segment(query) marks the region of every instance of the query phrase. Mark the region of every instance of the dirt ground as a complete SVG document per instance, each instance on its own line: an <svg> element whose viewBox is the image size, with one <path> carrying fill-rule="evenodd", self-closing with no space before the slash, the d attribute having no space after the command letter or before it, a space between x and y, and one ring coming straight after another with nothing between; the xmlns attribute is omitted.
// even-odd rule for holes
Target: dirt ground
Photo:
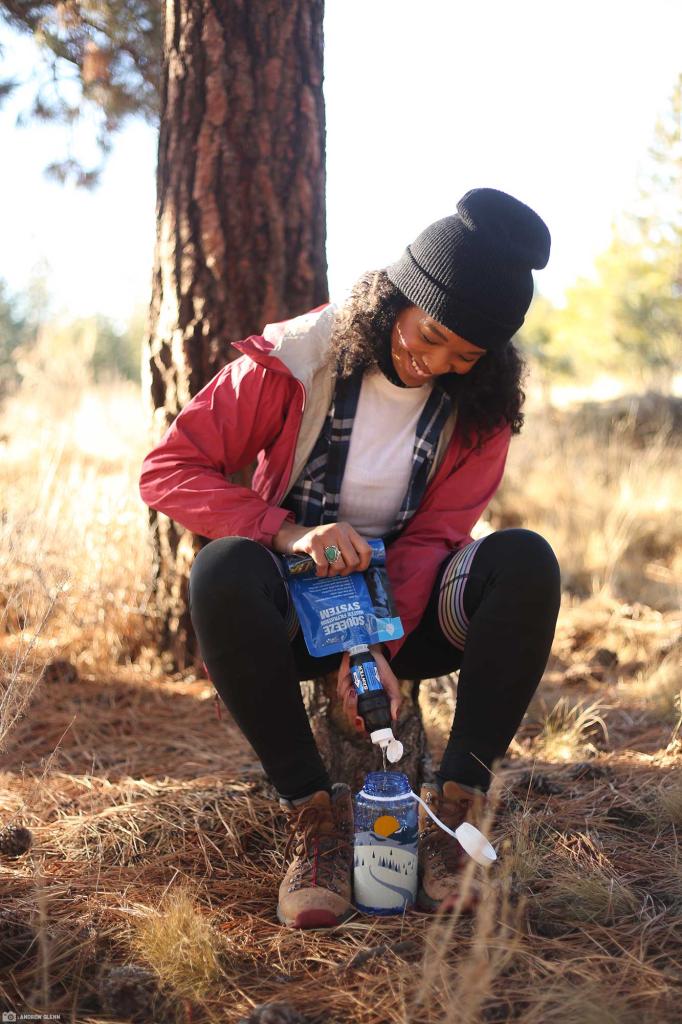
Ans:
<svg viewBox="0 0 682 1024"><path fill-rule="evenodd" d="M555 422L553 439L532 430L518 439L505 482L482 530L523 523L549 537L562 563L564 594L555 642L542 684L495 780L490 834L500 858L485 878L488 896L475 916L408 914L386 920L358 914L334 931L298 932L281 928L274 914L286 835L283 819L253 755L226 712L217 718L211 683L189 673L160 676L145 637L150 576L144 511L135 490L143 417L135 393L120 387L73 403L50 442L20 425L30 421L30 401L7 412L4 430L0 655L3 669L0 822L31 829L33 845L18 856L0 852L0 1007L5 1011L59 1014L62 1021L261 1021L267 1024L356 1024L521 1021L536 1024L682 1021L682 757L679 456L666 445L637 450L623 440L580 458L579 490L568 469L580 454ZM445 742L455 700L456 678L423 682L422 710L435 757Z"/></svg>

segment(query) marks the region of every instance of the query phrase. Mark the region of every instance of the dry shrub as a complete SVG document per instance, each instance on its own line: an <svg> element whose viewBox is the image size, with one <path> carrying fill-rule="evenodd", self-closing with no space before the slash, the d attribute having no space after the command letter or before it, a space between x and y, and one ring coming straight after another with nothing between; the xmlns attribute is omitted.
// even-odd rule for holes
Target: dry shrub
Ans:
<svg viewBox="0 0 682 1024"><path fill-rule="evenodd" d="M238 875L235 866L249 846L267 851L267 858L272 860L276 837L272 808L268 800L249 795L249 784L239 783L206 785L206 779L197 778L188 782L170 781L151 783L130 781L128 786L120 786L117 794L98 799L102 809L95 808L88 814L70 815L62 818L55 832L55 841L65 861L94 861L105 866L127 866L132 864L195 863L197 848L203 853L203 870L210 872L220 865L230 870L235 879Z"/></svg>
<svg viewBox="0 0 682 1024"><path fill-rule="evenodd" d="M11 583L6 591L0 591L0 602L2 606L0 617L0 638L5 631L15 631L17 641L7 652L0 646L0 676L2 683L0 690L0 750L5 748L7 739L17 722L25 716L41 677L41 668L36 666L39 642L46 632L57 601L65 586L66 577L57 578L52 588L46 585L40 574L36 574L36 581L27 581L19 585ZM0 580L9 578L2 572L9 567L0 565Z"/></svg>
<svg viewBox="0 0 682 1024"><path fill-rule="evenodd" d="M454 675L450 675L422 681L419 688L418 700L429 748L434 759L440 758L446 745L453 721L456 699L456 684Z"/></svg>
<svg viewBox="0 0 682 1024"><path fill-rule="evenodd" d="M467 925L465 939L460 902L452 912L439 912L424 933L424 951L419 982L415 985L412 978L403 989L404 1019L411 1022L427 1022L437 1024L477 1024L485 1007L493 997L494 982L512 965L520 940L520 926L524 908L512 898L511 876L508 870L500 870L500 864L484 869L470 859L462 872L460 888L463 901L474 883L480 886L483 895ZM480 824L482 833L490 834L500 798L500 787L496 781L490 789L488 806Z"/></svg>
<svg viewBox="0 0 682 1024"><path fill-rule="evenodd" d="M597 753L597 748L592 741L600 732L604 741L608 741L608 730L600 711L606 710L605 706L597 702L586 704L583 700L573 704L568 697L561 697L545 717L541 731L533 743L533 754L550 761L561 761L578 760L587 755Z"/></svg>
<svg viewBox="0 0 682 1024"><path fill-rule="evenodd" d="M163 985L173 990L178 996L199 1000L224 981L221 961L225 953L225 942L202 913L196 907L194 887L186 882L184 887L176 887L164 894L158 909L149 908L146 915L136 920L135 936L131 944L141 959L153 968Z"/></svg>
<svg viewBox="0 0 682 1024"><path fill-rule="evenodd" d="M15 662L21 646L33 640L38 665L57 658L70 660L81 673L108 671L113 663L125 664L137 657L147 637L146 613L151 587L151 547L147 525L147 511L138 492L139 467L147 449L147 420L139 388L130 382L113 382L95 387L77 377L57 395L54 380L36 373L0 411L0 435L4 437L1 486L3 527L0 536L1 590L0 645L5 662ZM48 629L42 623L45 602L54 604Z"/></svg>
<svg viewBox="0 0 682 1024"><path fill-rule="evenodd" d="M640 672L638 679L629 686L629 695L641 698L657 719L677 723L682 711L682 644L679 643L661 657L655 658L652 664L647 665L645 672Z"/></svg>
<svg viewBox="0 0 682 1024"><path fill-rule="evenodd" d="M525 889L538 877L543 859L549 851L548 841L546 831L533 814L525 809L509 815L506 824L506 834L500 845L501 867L503 871L510 878L512 889Z"/></svg>
<svg viewBox="0 0 682 1024"><path fill-rule="evenodd" d="M657 796L657 804L655 805L656 815L661 824L671 824L677 827L682 827L682 770L678 770L660 787Z"/></svg>
<svg viewBox="0 0 682 1024"><path fill-rule="evenodd" d="M637 914L642 902L629 886L603 868L595 864L589 867L572 865L564 861L551 886L538 899L537 910L563 922L577 924L589 923L612 924Z"/></svg>
<svg viewBox="0 0 682 1024"><path fill-rule="evenodd" d="M573 971L569 977L555 979L535 996L534 1005L525 1020L526 1024L543 1024L547 1021L557 1024L642 1024L643 1019L641 1005L614 992L612 979L605 975L598 978L589 976L588 972L593 974L588 965L582 975L577 977Z"/></svg>
<svg viewBox="0 0 682 1024"><path fill-rule="evenodd" d="M492 503L489 518L494 528L522 525L540 532L551 543L560 560L564 585L583 598L607 588L620 600L648 602L661 610L679 608L682 573L682 475L680 471L680 450L667 430L660 430L644 449L634 448L628 437L614 431L601 439L591 434L577 434L571 417L559 417L546 410L529 411L524 431L512 444L504 480Z"/></svg>

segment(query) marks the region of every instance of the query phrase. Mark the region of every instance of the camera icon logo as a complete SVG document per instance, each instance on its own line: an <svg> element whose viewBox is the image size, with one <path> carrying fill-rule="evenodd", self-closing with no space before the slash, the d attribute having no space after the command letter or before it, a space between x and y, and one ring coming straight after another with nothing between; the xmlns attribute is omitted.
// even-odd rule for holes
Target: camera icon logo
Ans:
<svg viewBox="0 0 682 1024"><path fill-rule="evenodd" d="M13 1011L4 1011L2 1014L2 1022L17 1022L17 1014Z"/></svg>

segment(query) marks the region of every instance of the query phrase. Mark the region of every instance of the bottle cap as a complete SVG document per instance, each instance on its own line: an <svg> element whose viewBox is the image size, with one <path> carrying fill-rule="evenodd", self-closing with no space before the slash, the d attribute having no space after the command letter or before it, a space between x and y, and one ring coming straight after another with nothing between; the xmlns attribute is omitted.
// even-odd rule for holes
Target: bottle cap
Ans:
<svg viewBox="0 0 682 1024"><path fill-rule="evenodd" d="M455 831L455 836L468 854L478 863L487 866L496 859L495 850L482 833L470 823L464 821Z"/></svg>
<svg viewBox="0 0 682 1024"><path fill-rule="evenodd" d="M394 738L387 744L387 758L390 763L395 763L403 758L403 750L404 750L402 742Z"/></svg>
<svg viewBox="0 0 682 1024"><path fill-rule="evenodd" d="M401 759L404 751L403 744L393 736L392 729L388 728L381 728L373 731L370 735L372 742L386 749L387 758L390 763L395 763Z"/></svg>

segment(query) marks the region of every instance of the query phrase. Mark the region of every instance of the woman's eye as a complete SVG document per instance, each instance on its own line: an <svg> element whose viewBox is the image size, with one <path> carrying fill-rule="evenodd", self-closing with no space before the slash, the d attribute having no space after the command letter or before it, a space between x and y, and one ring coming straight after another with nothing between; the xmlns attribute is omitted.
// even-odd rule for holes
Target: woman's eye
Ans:
<svg viewBox="0 0 682 1024"><path fill-rule="evenodd" d="M477 362L478 356L472 358L468 358L460 354L456 354L456 358L465 363L471 365ZM422 333L419 338L425 343L429 345L437 347L439 343L431 340L424 335Z"/></svg>

